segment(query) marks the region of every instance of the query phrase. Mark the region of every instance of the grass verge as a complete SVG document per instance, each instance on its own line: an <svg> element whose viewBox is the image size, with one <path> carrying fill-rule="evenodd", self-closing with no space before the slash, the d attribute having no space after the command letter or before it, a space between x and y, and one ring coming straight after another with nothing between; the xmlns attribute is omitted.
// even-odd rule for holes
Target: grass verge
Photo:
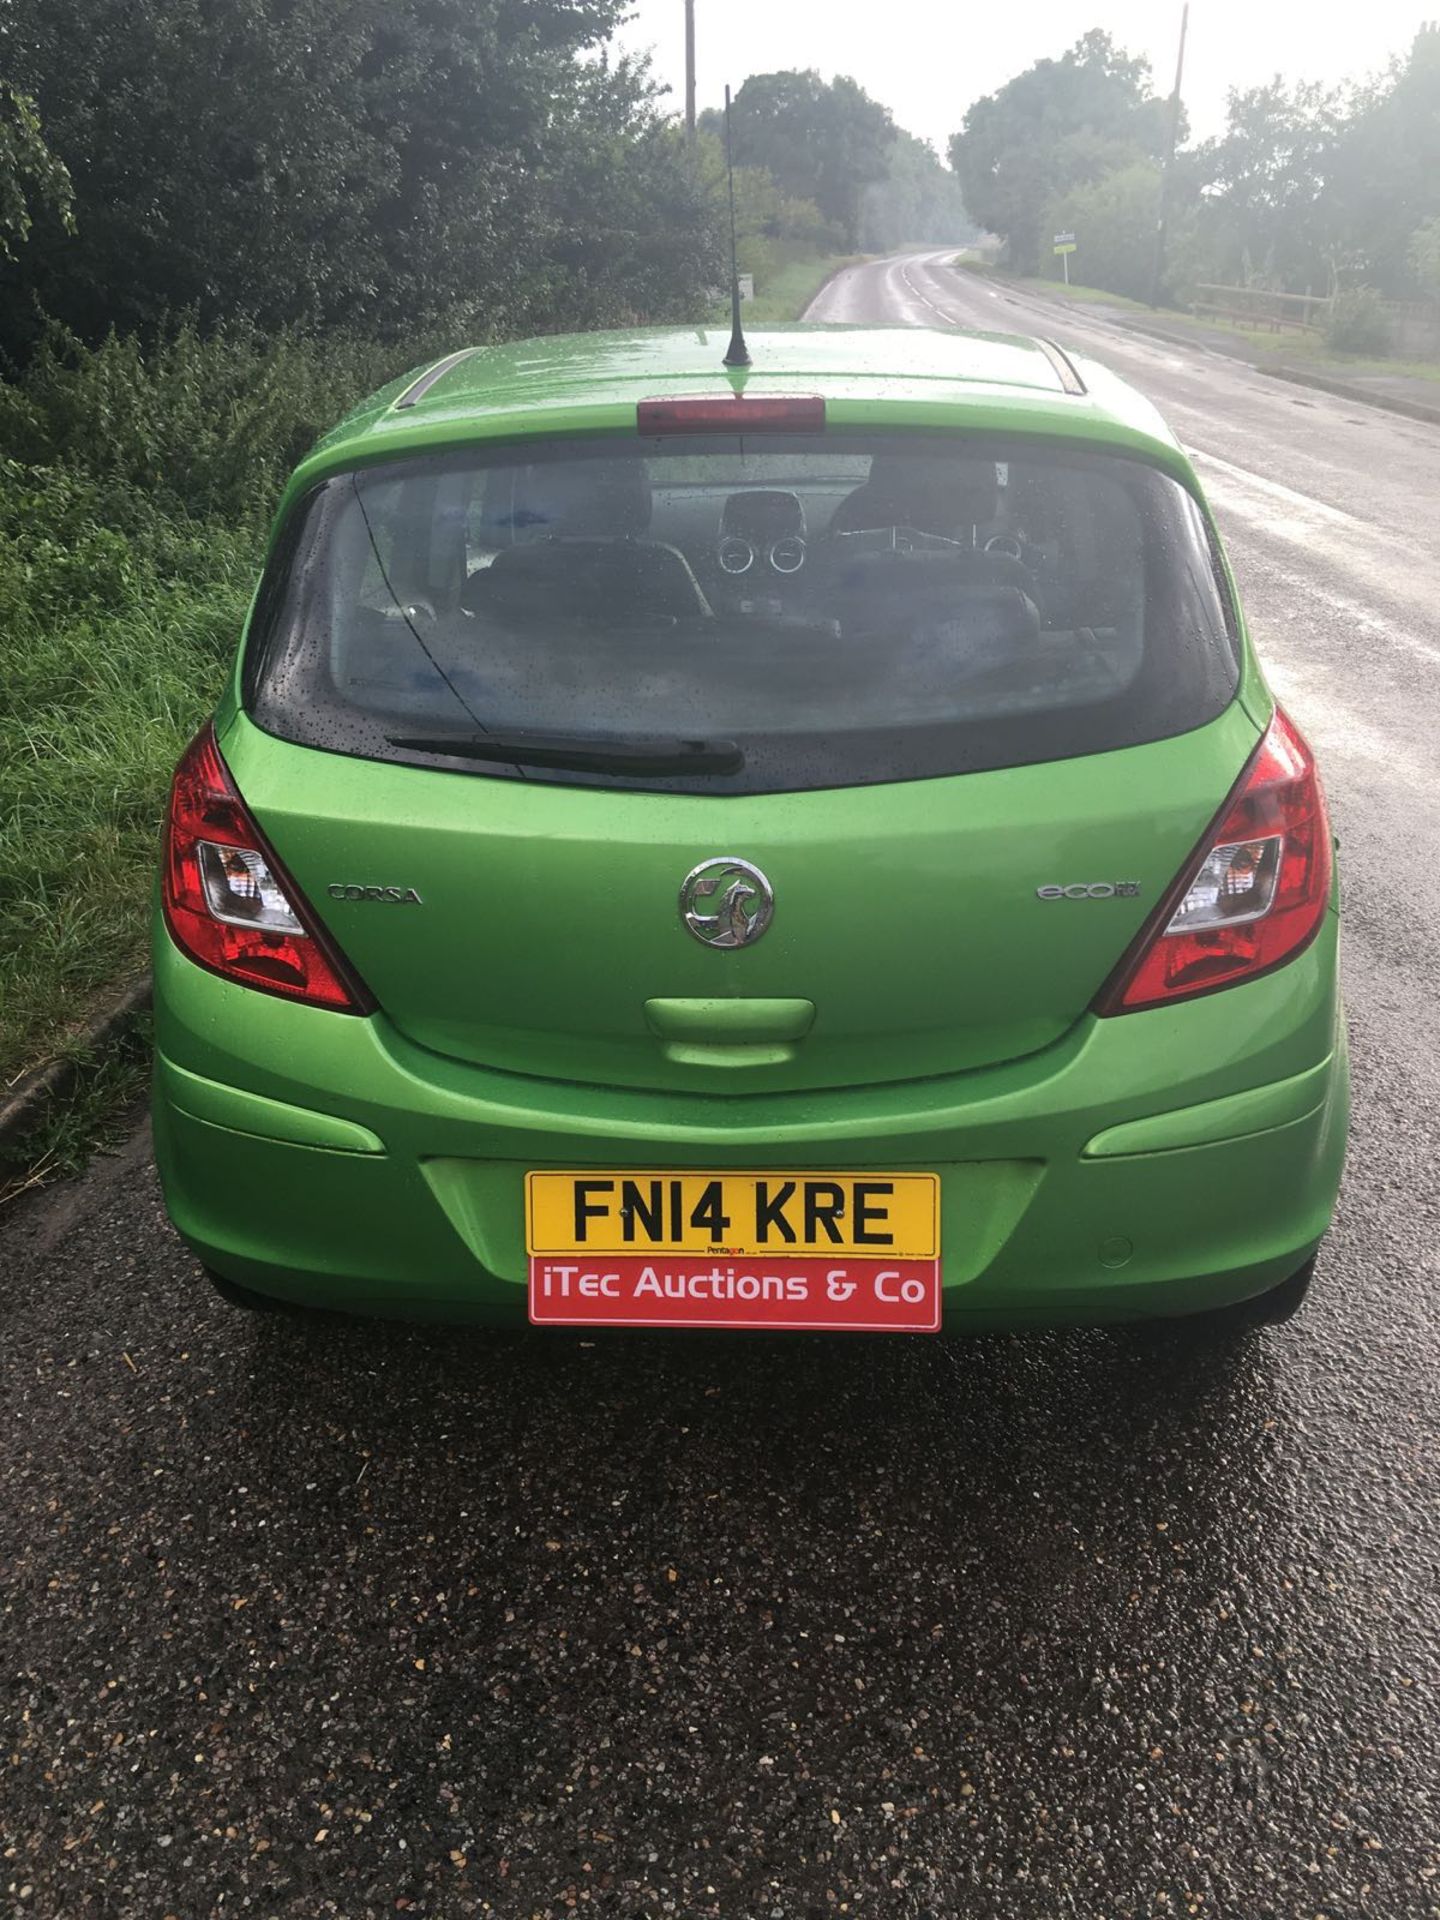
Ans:
<svg viewBox="0 0 1440 1920"><path fill-rule="evenodd" d="M1389 376L1440 383L1440 361L1419 361L1341 354L1329 348L1321 336L1248 327L1219 318L1196 315L1178 308L1152 308L1140 301L1102 289L1049 279L998 275L1019 288L1080 304L1097 304L1148 318L1161 325L1194 334L1198 342L1217 334L1246 348L1259 364L1270 363L1297 366L1340 377ZM988 271L963 257L955 263L972 271Z"/></svg>
<svg viewBox="0 0 1440 1920"><path fill-rule="evenodd" d="M76 1049L69 1057L76 1069L63 1092L46 1102L29 1129L0 1146L0 1215L23 1194L82 1170L93 1154L117 1148L126 1135L134 1109L144 1096L148 1085L153 1035L149 1014L141 1014L99 1050Z"/></svg>
<svg viewBox="0 0 1440 1920"><path fill-rule="evenodd" d="M95 997L128 973L141 971L158 828L171 769L187 737L217 696L243 615L258 558L259 536L215 522L185 523L135 503L128 532L104 523L119 501L80 476L0 469L0 1088L62 1048Z"/></svg>
<svg viewBox="0 0 1440 1920"><path fill-rule="evenodd" d="M744 304L743 315L747 327L798 321L827 280L842 268L859 263L869 256L859 254L806 256L791 260L757 282L755 299Z"/></svg>
<svg viewBox="0 0 1440 1920"><path fill-rule="evenodd" d="M142 968L156 841L170 772L186 739L214 702L233 652L263 551L266 517L292 463L355 398L405 367L429 342L396 351L362 340L262 337L239 330L202 339L184 326L147 351L116 336L90 351L56 329L18 383L0 386L0 858L0 1091L64 1047L111 984Z"/></svg>

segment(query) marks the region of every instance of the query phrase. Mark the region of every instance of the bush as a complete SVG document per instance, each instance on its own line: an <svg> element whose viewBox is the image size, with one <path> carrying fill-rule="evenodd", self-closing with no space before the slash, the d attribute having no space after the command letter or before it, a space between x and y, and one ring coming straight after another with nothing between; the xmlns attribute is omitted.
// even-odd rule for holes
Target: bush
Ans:
<svg viewBox="0 0 1440 1920"><path fill-rule="evenodd" d="M25 466L69 469L115 484L116 502L101 513L132 511L126 495L142 492L155 506L186 516L222 515L251 524L265 518L289 470L325 430L358 399L426 354L429 340L403 350L336 335L320 341L292 331L266 339L250 328L236 327L204 339L185 321L148 351L134 337L113 335L91 351L59 326L52 326L17 385L0 387L0 445Z"/></svg>
<svg viewBox="0 0 1440 1920"><path fill-rule="evenodd" d="M1346 353L1382 355L1388 352L1391 343L1390 328L1382 297L1376 289L1364 287L1339 293L1333 300L1325 331L1326 344L1333 350Z"/></svg>
<svg viewBox="0 0 1440 1920"><path fill-rule="evenodd" d="M1080 248L1070 263L1072 276L1083 284L1142 301L1150 297L1160 185L1159 171L1149 160L1138 160L1106 173L1093 183L1075 188L1052 206L1048 231L1075 231ZM1060 262L1049 259L1046 270L1050 277L1061 278Z"/></svg>

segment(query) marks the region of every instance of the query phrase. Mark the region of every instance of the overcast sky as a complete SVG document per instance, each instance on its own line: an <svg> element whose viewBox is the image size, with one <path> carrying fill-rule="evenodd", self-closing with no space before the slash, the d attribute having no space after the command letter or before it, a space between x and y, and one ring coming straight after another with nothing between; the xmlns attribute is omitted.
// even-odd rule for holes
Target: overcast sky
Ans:
<svg viewBox="0 0 1440 1920"><path fill-rule="evenodd" d="M825 77L848 72L891 110L899 124L943 147L970 104L1040 57L1058 56L1092 25L1107 29L1121 46L1150 60L1159 91L1168 93L1173 80L1181 7L1175 0L1001 0L985 7L954 0L696 0L699 106L719 104L727 81L736 88L749 72L817 66ZM1440 13L1440 0L1421 5L1369 0L1192 0L1184 93L1193 131L1200 137L1222 130L1227 89L1263 83L1274 74L1333 82L1378 71L1408 47L1418 25ZM635 16L621 36L626 48L654 48L656 75L674 90L669 102L678 112L683 104L683 0L637 0Z"/></svg>

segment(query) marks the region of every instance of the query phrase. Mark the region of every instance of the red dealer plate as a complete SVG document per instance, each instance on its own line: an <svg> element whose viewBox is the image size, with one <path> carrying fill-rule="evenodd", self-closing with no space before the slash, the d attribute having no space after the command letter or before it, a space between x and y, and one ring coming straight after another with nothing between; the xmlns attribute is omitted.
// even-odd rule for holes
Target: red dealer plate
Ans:
<svg viewBox="0 0 1440 1920"><path fill-rule="evenodd" d="M534 1324L898 1332L937 1332L940 1324L939 1262L797 1259L763 1265L744 1261L644 1258L628 1254L595 1261L532 1255L530 1263L530 1318Z"/></svg>
<svg viewBox="0 0 1440 1920"><path fill-rule="evenodd" d="M532 1172L527 1178L530 1319L542 1325L934 1332L940 1328L939 1178L932 1174L849 1173L617 1172L590 1170Z"/></svg>

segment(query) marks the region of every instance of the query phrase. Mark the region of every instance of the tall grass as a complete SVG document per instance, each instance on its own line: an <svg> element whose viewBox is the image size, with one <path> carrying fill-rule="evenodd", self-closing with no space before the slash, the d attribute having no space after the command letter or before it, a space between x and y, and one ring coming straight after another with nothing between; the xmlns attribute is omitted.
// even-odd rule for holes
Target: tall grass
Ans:
<svg viewBox="0 0 1440 1920"><path fill-rule="evenodd" d="M836 271L864 259L863 255L815 255L811 254L784 261L766 276L757 275L754 300L746 303L744 310L745 325L751 326L798 320L823 286Z"/></svg>
<svg viewBox="0 0 1440 1920"><path fill-rule="evenodd" d="M295 459L359 396L404 369L404 358L366 343L228 335L204 342L184 327L150 356L122 339L88 352L56 333L20 383L0 391L0 1089L53 1047L98 991L142 966L151 874L168 774L185 740L217 696L257 572L270 505Z"/></svg>

